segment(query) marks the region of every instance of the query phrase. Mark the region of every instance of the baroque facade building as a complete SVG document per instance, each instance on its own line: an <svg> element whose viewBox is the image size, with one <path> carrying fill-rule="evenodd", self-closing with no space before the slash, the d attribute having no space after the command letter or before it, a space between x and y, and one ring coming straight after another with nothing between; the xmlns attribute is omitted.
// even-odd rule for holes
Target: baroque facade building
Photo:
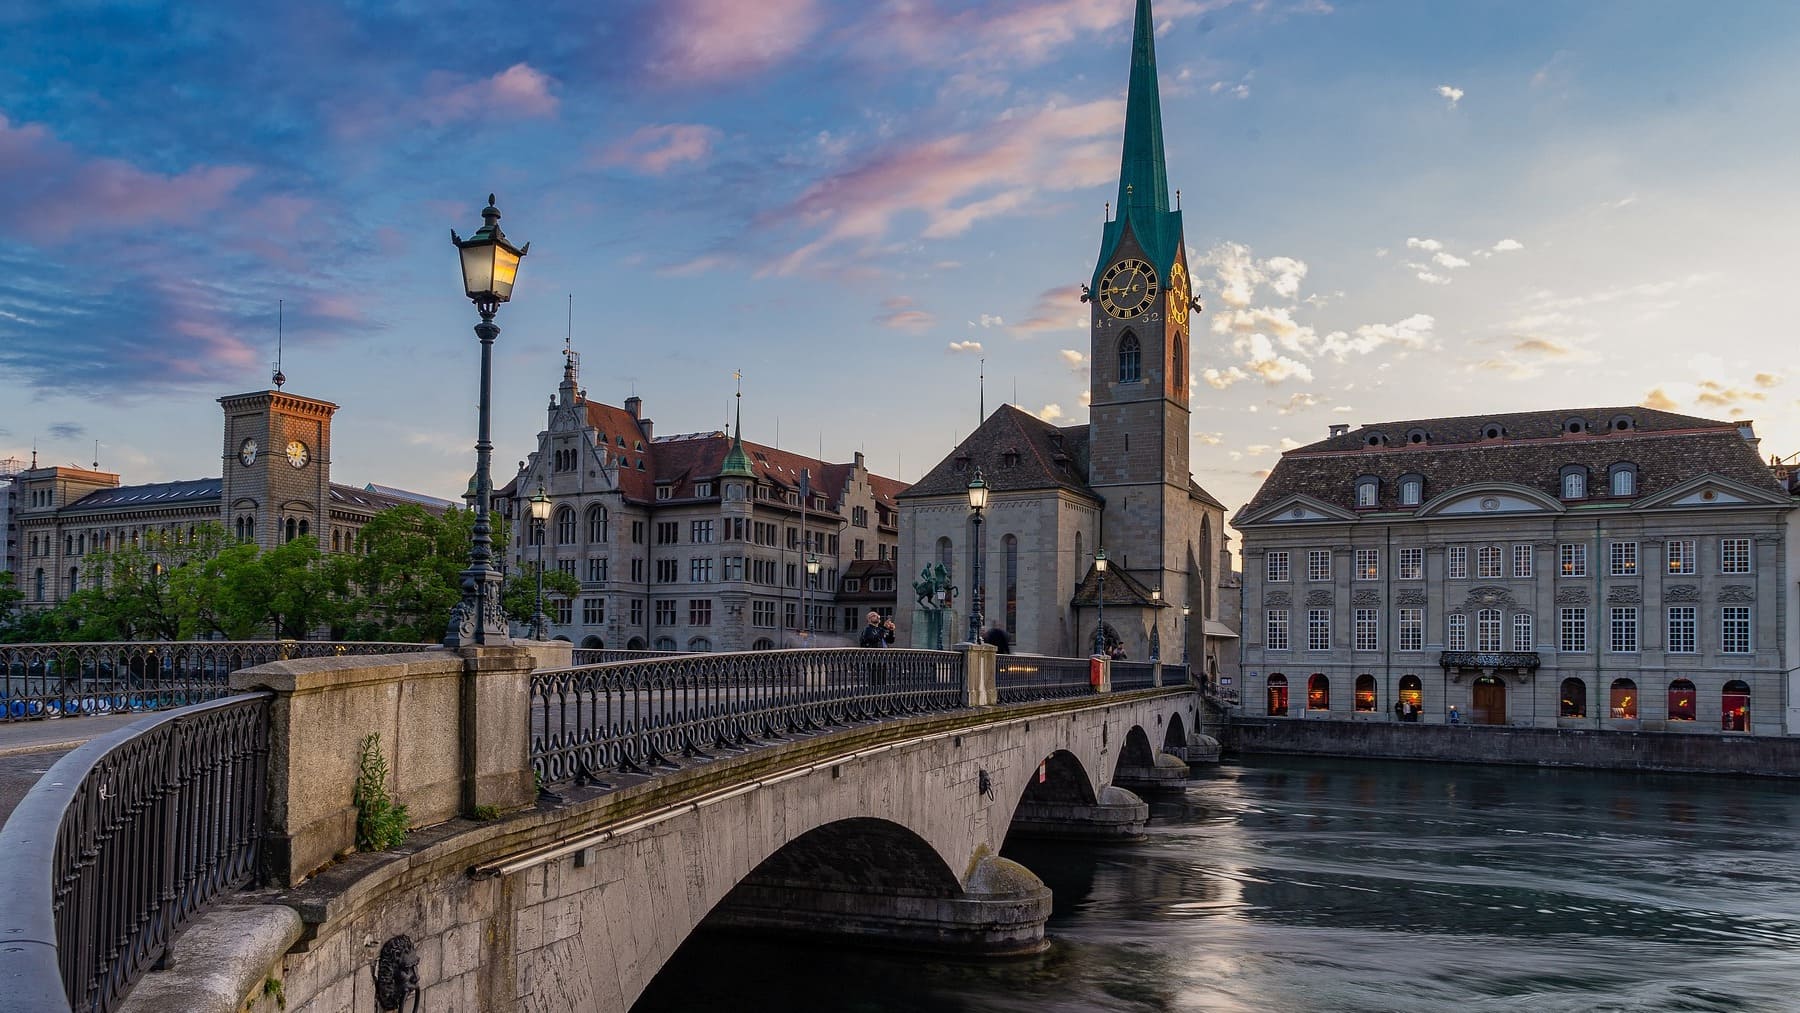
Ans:
<svg viewBox="0 0 1800 1013"><path fill-rule="evenodd" d="M1150 3L1140 0L1136 11L1116 215L1104 224L1098 258L1082 298L1091 304L1089 424L1058 428L1010 405L1000 408L902 497L900 568L904 579L941 563L964 588L952 633L961 640L973 599L965 585L979 558L986 623L1008 629L1018 650L1056 655L1085 654L1099 641L1120 645L1130 659L1189 660L1207 674L1228 677L1235 668L1235 632L1225 624L1220 592L1230 572L1223 508L1190 475L1189 323L1198 306L1190 287L1181 211L1171 202L1165 161ZM978 473L991 491L983 525L974 526L965 490ZM902 609L903 634L917 639L922 611ZM1102 549L1110 563L1102 582L1093 560Z"/></svg>
<svg viewBox="0 0 1800 1013"><path fill-rule="evenodd" d="M1794 626L1789 553L1795 502L1782 478L1760 459L1752 425L1627 406L1335 426L1328 439L1287 452L1234 522L1243 539L1245 632L1241 710L1250 715L1658 731L1776 734L1794 730L1789 707L1796 694L1784 649L1784 627Z"/></svg>
<svg viewBox="0 0 1800 1013"><path fill-rule="evenodd" d="M619 407L589 400L578 384L579 356L570 351L535 451L497 495L499 509L513 522L507 560L514 569L535 565L541 548L545 569L568 572L582 584L579 598L545 600L551 636L586 647L696 651L735 651L851 644L870 606L891 614L894 603L892 564L898 530L894 498L906 485L868 471L861 452L849 463L832 463L742 440L723 431L657 436L636 395ZM553 506L540 532L530 519L529 502L540 488ZM808 574L808 560L816 560L818 573Z"/></svg>
<svg viewBox="0 0 1800 1013"><path fill-rule="evenodd" d="M193 538L203 524L221 524L230 537L269 549L296 539L315 538L324 552L352 552L357 533L376 513L405 502L442 510L454 504L417 494L340 485L331 481L332 421L337 404L280 390L285 377L276 375L277 388L218 398L224 415L221 477L123 486L117 473L67 466L32 467L15 476L19 554L17 576L26 607L48 607L100 577L86 569L89 556L141 544L148 533L179 540Z"/></svg>

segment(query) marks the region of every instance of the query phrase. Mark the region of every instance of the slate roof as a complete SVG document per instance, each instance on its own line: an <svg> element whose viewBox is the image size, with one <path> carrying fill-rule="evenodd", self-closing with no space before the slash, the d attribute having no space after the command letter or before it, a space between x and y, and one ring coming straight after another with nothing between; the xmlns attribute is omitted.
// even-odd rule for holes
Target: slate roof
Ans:
<svg viewBox="0 0 1800 1013"><path fill-rule="evenodd" d="M1062 488L1096 499L1086 482L1088 471L1088 426L1056 427L1008 403L995 410L988 419L901 497L908 498L964 494L977 468L993 493Z"/></svg>
<svg viewBox="0 0 1800 1013"><path fill-rule="evenodd" d="M199 479L116 487L92 492L65 508L62 513L67 513L151 506L178 505L218 501L221 495L222 478Z"/></svg>
<svg viewBox="0 0 1800 1013"><path fill-rule="evenodd" d="M1118 566L1110 566L1106 574L1105 587L1105 604L1109 606L1132 607L1169 607L1170 603L1166 601L1159 602L1152 597L1151 590ZM1091 565L1072 595L1072 604L1083 607L1092 607L1095 603L1099 587L1098 572Z"/></svg>
<svg viewBox="0 0 1800 1013"><path fill-rule="evenodd" d="M368 482L361 491L403 502L410 502L440 512L457 505L449 500Z"/></svg>
<svg viewBox="0 0 1800 1013"><path fill-rule="evenodd" d="M1379 510L1402 510L1398 498L1402 475L1423 477L1422 504L1459 487L1494 482L1518 484L1558 499L1563 466L1584 465L1589 472L1589 502L1626 502L1658 493L1703 474L1717 474L1757 489L1785 491L1738 429L1749 422L1719 421L1635 407L1605 407L1389 422L1370 425L1286 452L1239 517L1297 493L1349 510L1355 510L1355 480L1366 475L1380 479ZM1630 463L1638 469L1635 495L1622 500L1609 496L1608 468L1616 463ZM1568 420L1584 419L1587 432L1569 433ZM1483 435L1493 425L1505 434L1492 440ZM1423 442L1410 443L1409 432L1424 433ZM1629 428L1613 429L1614 420L1625 420ZM1370 444L1373 437L1384 437L1387 442Z"/></svg>
<svg viewBox="0 0 1800 1013"><path fill-rule="evenodd" d="M334 504L376 512L403 505L413 505L440 512L452 506L451 502L401 490L370 486L362 488L332 483L329 488L330 501Z"/></svg>

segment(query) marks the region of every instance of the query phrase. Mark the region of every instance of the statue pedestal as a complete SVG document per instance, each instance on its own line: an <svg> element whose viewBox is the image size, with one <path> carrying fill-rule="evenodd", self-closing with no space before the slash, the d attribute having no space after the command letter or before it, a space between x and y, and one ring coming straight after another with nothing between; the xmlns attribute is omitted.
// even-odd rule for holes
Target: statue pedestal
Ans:
<svg viewBox="0 0 1800 1013"><path fill-rule="evenodd" d="M952 638L948 636L947 626L951 613L950 609L930 609L920 606L915 606L911 629L912 634L910 647L914 649L933 650L946 650L950 648Z"/></svg>

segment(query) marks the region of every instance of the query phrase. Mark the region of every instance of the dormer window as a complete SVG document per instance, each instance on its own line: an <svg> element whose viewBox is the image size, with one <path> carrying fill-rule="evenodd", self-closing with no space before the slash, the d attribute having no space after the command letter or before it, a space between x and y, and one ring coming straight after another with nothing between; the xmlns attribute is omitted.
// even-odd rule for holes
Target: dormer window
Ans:
<svg viewBox="0 0 1800 1013"><path fill-rule="evenodd" d="M696 483L695 490L696 497L708 498L713 495L713 485L709 482Z"/></svg>
<svg viewBox="0 0 1800 1013"><path fill-rule="evenodd" d="M1400 504L1404 506L1415 507L1421 504L1422 496L1423 478L1417 475L1407 475L1400 478Z"/></svg>
<svg viewBox="0 0 1800 1013"><path fill-rule="evenodd" d="M1003 453L1003 464L1008 467L1018 466L1020 458L1020 452L1015 448L1010 448Z"/></svg>
<svg viewBox="0 0 1800 1013"><path fill-rule="evenodd" d="M1484 439L1491 440L1497 440L1505 437L1505 431L1503 427L1497 424L1490 423L1483 427L1482 435Z"/></svg>
<svg viewBox="0 0 1800 1013"><path fill-rule="evenodd" d="M1573 465L1563 468L1561 476L1561 498L1565 500L1576 500L1585 499L1587 495L1587 473L1584 467L1577 465Z"/></svg>
<svg viewBox="0 0 1800 1013"><path fill-rule="evenodd" d="M667 500L672 498L673 491L671 487L666 485L659 485L656 490L656 500Z"/></svg>
<svg viewBox="0 0 1800 1013"><path fill-rule="evenodd" d="M1634 497L1637 493L1637 485L1634 465L1627 463L1619 463L1611 466L1609 479L1611 495L1615 497Z"/></svg>
<svg viewBox="0 0 1800 1013"><path fill-rule="evenodd" d="M1356 480L1355 491L1355 502L1358 509L1370 509L1379 506L1379 480L1372 476L1366 476Z"/></svg>
<svg viewBox="0 0 1800 1013"><path fill-rule="evenodd" d="M1366 436L1365 441L1365 445L1370 448L1376 448L1385 446L1387 442L1385 435L1377 433L1371 433Z"/></svg>
<svg viewBox="0 0 1800 1013"><path fill-rule="evenodd" d="M1571 418L1564 423L1564 432L1569 435L1580 435L1587 432L1587 424L1582 418Z"/></svg>
<svg viewBox="0 0 1800 1013"><path fill-rule="evenodd" d="M1408 445L1422 445L1428 443L1430 439L1429 433L1421 428L1415 428L1408 431L1407 438Z"/></svg>
<svg viewBox="0 0 1800 1013"><path fill-rule="evenodd" d="M1608 427L1615 432L1628 432L1635 428L1634 420L1630 416L1624 415L1613 417Z"/></svg>

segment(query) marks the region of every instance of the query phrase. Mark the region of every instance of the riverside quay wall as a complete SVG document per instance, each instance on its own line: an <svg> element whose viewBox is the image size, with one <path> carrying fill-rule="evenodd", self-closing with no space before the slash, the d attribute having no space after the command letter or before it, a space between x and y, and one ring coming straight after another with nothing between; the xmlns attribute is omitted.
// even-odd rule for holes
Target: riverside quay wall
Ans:
<svg viewBox="0 0 1800 1013"><path fill-rule="evenodd" d="M1311 720L1304 721L1234 717L1217 732L1226 750L1243 756L1284 754L1491 764L1742 775L1800 778L1800 738L1736 736L1566 728L1539 728Z"/></svg>

